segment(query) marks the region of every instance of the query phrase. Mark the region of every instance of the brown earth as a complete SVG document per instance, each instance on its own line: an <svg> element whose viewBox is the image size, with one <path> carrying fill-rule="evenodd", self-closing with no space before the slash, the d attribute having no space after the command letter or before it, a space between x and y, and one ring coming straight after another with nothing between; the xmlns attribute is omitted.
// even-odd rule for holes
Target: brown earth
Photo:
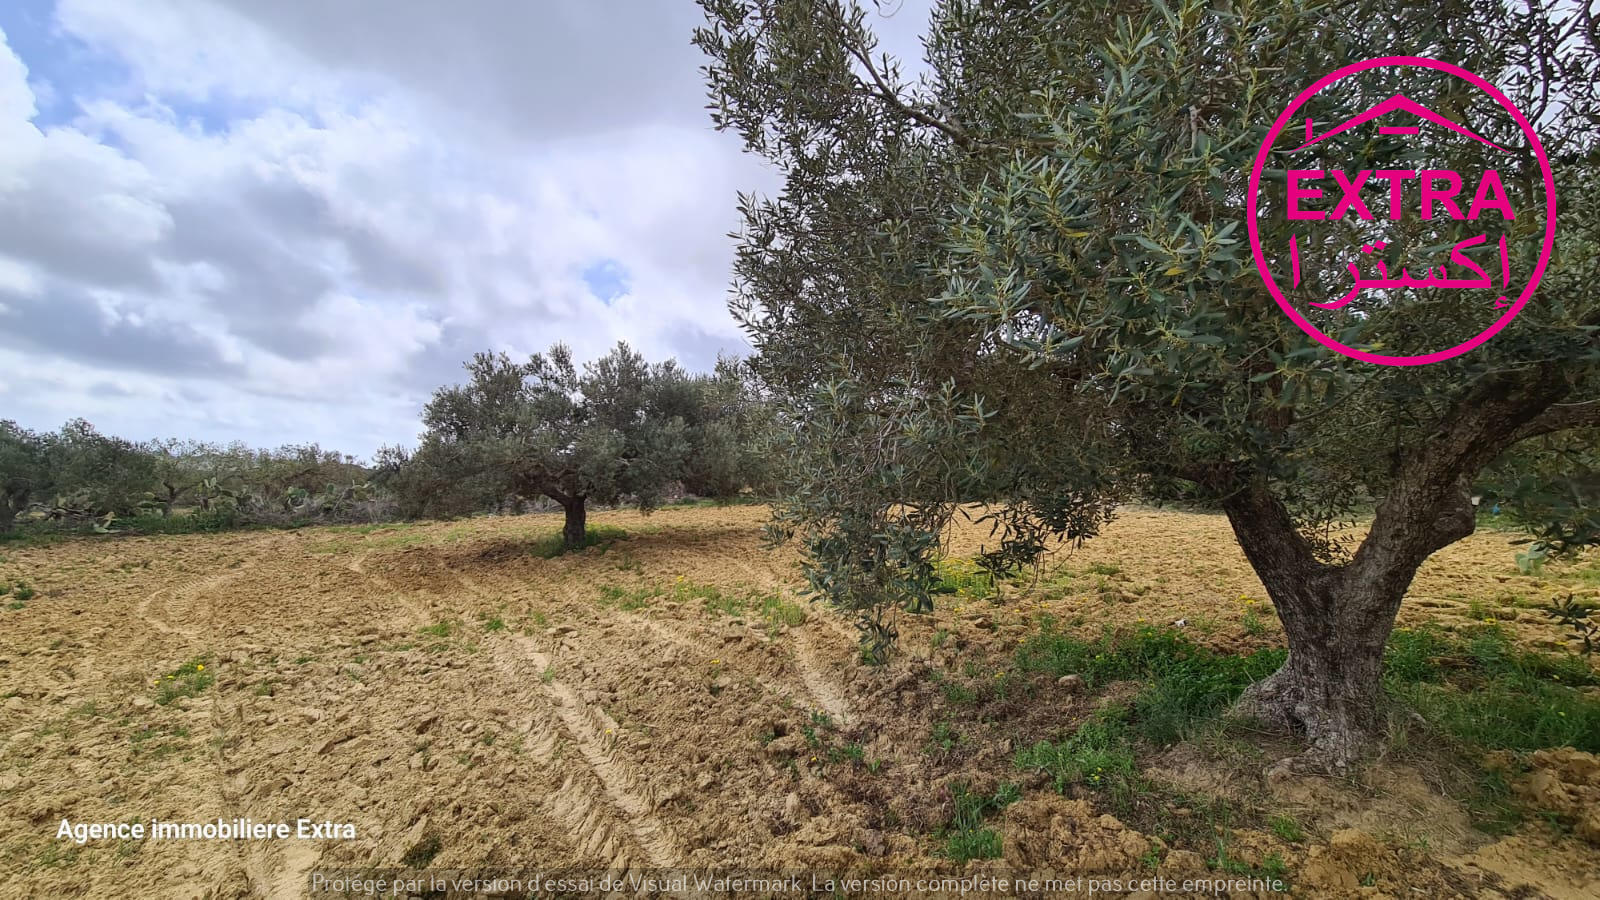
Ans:
<svg viewBox="0 0 1600 900"><path fill-rule="evenodd" d="M932 616L901 618L902 651L890 666L861 666L849 623L801 601L805 622L791 625L699 598L712 586L728 597L796 597L794 551L763 548L758 506L594 513L589 524L624 527L630 536L607 547L546 560L527 553L527 541L559 531L559 520L539 515L416 525L75 541L45 548L0 550L0 582L28 581L39 594L0 618L0 896L300 897L313 868L426 866L432 869L705 868L914 873L1049 871L1071 875L1208 877L1207 852L1173 847L1109 815L1093 794L1063 796L1012 766L1015 748L1071 729L1105 699L1047 680L998 710L952 709L932 674L996 672L1043 612L1081 628L1179 621L1198 643L1242 652L1282 640L1263 593L1219 516L1132 508L1087 547L1054 555L1039 578L1057 591L1011 589L1006 602L949 602ZM1600 782L1592 755L1543 754L1518 794L1580 824L1565 832L1537 823L1499 840L1473 830L1461 803L1412 760L1383 760L1357 781L1313 779L1270 768L1285 738L1265 736L1249 750L1185 743L1148 762L1150 773L1188 795L1245 799L1262 811L1293 814L1307 836L1290 843L1255 821L1218 826L1232 857L1254 867L1276 853L1299 896L1600 896L1600 852L1586 842ZM1533 576L1518 574L1506 535L1483 532L1437 555L1417 578L1401 622L1499 620L1529 646L1564 650L1564 636L1531 607L1559 591L1598 592L1593 561ZM207 841L58 840L59 823L234 820L352 822L355 840ZM988 790L1020 780L1023 798L994 817L1004 858L959 866L939 853L956 783ZM185 662L206 666L195 695L167 700ZM967 526L952 534L950 553L971 554L988 530Z"/></svg>

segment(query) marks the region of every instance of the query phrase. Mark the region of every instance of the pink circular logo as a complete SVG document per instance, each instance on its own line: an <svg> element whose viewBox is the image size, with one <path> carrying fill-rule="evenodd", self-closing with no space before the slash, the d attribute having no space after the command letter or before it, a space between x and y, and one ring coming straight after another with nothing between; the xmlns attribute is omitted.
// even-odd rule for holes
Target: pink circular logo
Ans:
<svg viewBox="0 0 1600 900"><path fill-rule="evenodd" d="M1258 149L1248 187L1246 222L1255 262L1269 292L1292 321L1318 343L1351 358L1380 365L1420 365L1450 359L1476 348L1506 327L1525 306L1540 281L1553 251L1556 211L1555 183L1546 153L1531 125L1507 97L1485 80L1457 66L1428 58L1400 56L1370 59L1332 71L1299 94L1277 118ZM1366 290L1487 289L1496 310L1504 310L1487 328L1449 348L1417 355L1395 356L1352 347L1327 334L1288 298L1263 249L1258 220L1262 174L1277 141L1305 104L1323 90L1351 76L1376 68L1430 69L1463 80L1494 100L1520 129L1537 160L1544 186L1544 229L1541 252L1531 270L1515 286L1506 235L1493 242L1486 233L1454 243L1447 264L1427 265L1419 276L1404 267L1396 277L1381 258L1388 243L1377 239L1349 248L1355 261L1346 265L1354 284L1346 294L1301 302L1323 310L1341 310ZM1280 201L1293 233L1304 223L1351 219L1377 220L1381 211L1399 223L1406 189L1415 181L1420 218L1475 222L1484 213L1498 213L1508 227L1515 214L1499 172L1490 166L1479 176L1445 169L1344 171L1288 167ZM1449 118L1398 93L1343 121L1321 129L1305 117L1305 141L1293 150L1305 150L1329 138L1366 125L1376 125L1380 135L1400 141L1428 126L1506 154L1510 152ZM1293 288L1301 286L1301 235L1294 233L1286 246ZM1387 181L1387 209L1366 190ZM1378 125L1390 113L1419 125ZM1376 269L1377 277L1363 276L1362 269ZM1472 251L1488 260L1473 261Z"/></svg>

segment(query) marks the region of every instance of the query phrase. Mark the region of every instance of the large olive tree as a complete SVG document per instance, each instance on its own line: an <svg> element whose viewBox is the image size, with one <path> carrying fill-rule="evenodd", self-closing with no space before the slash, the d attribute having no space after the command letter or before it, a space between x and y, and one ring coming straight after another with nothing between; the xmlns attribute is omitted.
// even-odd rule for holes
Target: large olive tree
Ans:
<svg viewBox="0 0 1600 900"><path fill-rule="evenodd" d="M1035 558L1051 538L1085 539L1131 492L1180 492L1219 505L1282 618L1291 651L1282 669L1247 692L1242 707L1305 733L1314 759L1341 766L1382 738L1381 656L1401 601L1423 560L1474 531L1474 482L1515 454L1515 471L1546 476L1517 494L1514 510L1565 519L1540 533L1558 550L1595 538L1592 451L1541 464L1575 441L1592 449L1600 422L1600 269L1594 196L1599 115L1595 22L1585 8L1386 0L1255 2L1110 2L947 0L935 10L925 38L927 73L912 84L880 53L862 9L832 0L702 0L709 22L695 38L705 52L714 119L785 175L777 198L746 198L732 305L760 351L754 363L775 397L791 448L777 531L802 537L812 584L865 617L873 650L892 637L892 609L925 608L937 534L966 501L993 502L998 533L988 561L998 567ZM1407 54L1453 61L1500 87L1537 125L1551 156L1561 203L1556 252L1534 300L1502 334L1469 353L1427 366L1380 366L1330 352L1295 326L1267 293L1244 241L1249 171L1270 124L1299 92L1335 68L1370 57ZM1425 354L1484 327L1464 292L1378 292L1318 322L1348 346L1391 355ZM1340 88L1318 98L1317 121L1338 122L1396 90L1485 131L1499 146L1527 146L1447 78ZM1320 149L1338 169L1482 168L1484 151L1468 143L1363 140L1351 134ZM1496 225L1521 273L1538 250L1535 216ZM1537 169L1522 148L1505 187L1519 209L1538 211ZM1268 202L1257 220L1264 245L1283 248L1298 225ZM1361 516L1372 510L1363 539L1343 544L1329 526ZM1427 236L1409 225L1390 237L1396 252L1421 252ZM1313 282L1343 267L1310 251L1305 264ZM1377 224L1350 221L1345 236L1360 242ZM1272 163L1263 177L1282 191L1283 166ZM1447 248L1458 236L1445 226L1430 237Z"/></svg>

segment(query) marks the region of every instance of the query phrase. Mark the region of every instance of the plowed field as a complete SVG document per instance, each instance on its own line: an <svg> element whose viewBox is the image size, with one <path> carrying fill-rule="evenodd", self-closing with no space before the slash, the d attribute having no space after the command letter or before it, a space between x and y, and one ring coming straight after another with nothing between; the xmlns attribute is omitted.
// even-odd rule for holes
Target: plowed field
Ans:
<svg viewBox="0 0 1600 900"><path fill-rule="evenodd" d="M555 533L559 520L540 515L412 525L83 540L32 549L0 548L0 582L27 581L38 593L0 616L0 896L301 897L312 870L403 866L435 869L698 868L924 873L1051 869L1065 874L1206 874L1208 853L1180 849L1111 816L1094 793L1060 793L1014 764L1015 749L1073 728L1122 687L1086 691L1036 677L999 704L955 703L942 682L1008 677L1006 660L1044 614L1093 636L1103 627L1176 622L1199 644L1232 654L1282 642L1262 593L1220 517L1134 508L1089 546L1049 561L1054 594L1013 585L1004 603L948 601L932 616L901 620L901 652L889 666L860 665L851 624L800 599L793 549L766 550L759 534L766 510L750 506L592 513L590 523L627 532L612 544L549 559L528 553L529 541ZM1150 773L1190 792L1243 797L1264 813L1290 812L1307 832L1292 842L1252 819L1219 826L1232 854L1254 866L1276 853L1297 893L1315 896L1600 896L1600 850L1538 821L1500 838L1471 829L1461 803L1405 759L1386 760L1357 782L1260 773L1272 760L1230 768L1206 748L1183 743L1150 763ZM1438 555L1416 581L1402 623L1500 621L1530 647L1565 650L1563 635L1529 604L1559 589L1596 592L1593 563L1522 576L1504 535L1482 533ZM350 823L355 839L74 841L56 837L60 823L197 822L239 819ZM1003 855L959 864L945 851L955 785L986 790L1015 781L1021 798L991 817ZM986 531L970 527L953 535L951 554L971 554Z"/></svg>

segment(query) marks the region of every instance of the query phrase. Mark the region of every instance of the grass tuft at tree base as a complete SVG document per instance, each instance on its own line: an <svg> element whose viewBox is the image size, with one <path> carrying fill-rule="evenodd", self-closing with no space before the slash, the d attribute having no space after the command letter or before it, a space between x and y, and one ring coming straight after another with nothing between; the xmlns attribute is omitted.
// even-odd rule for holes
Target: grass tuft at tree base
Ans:
<svg viewBox="0 0 1600 900"><path fill-rule="evenodd" d="M587 528L581 546L570 548L565 546L564 538L560 531L534 539L530 544L529 552L533 555L547 560L570 552L579 552L595 546L607 546L617 541L626 539L628 535L624 529L614 526L601 525Z"/></svg>

